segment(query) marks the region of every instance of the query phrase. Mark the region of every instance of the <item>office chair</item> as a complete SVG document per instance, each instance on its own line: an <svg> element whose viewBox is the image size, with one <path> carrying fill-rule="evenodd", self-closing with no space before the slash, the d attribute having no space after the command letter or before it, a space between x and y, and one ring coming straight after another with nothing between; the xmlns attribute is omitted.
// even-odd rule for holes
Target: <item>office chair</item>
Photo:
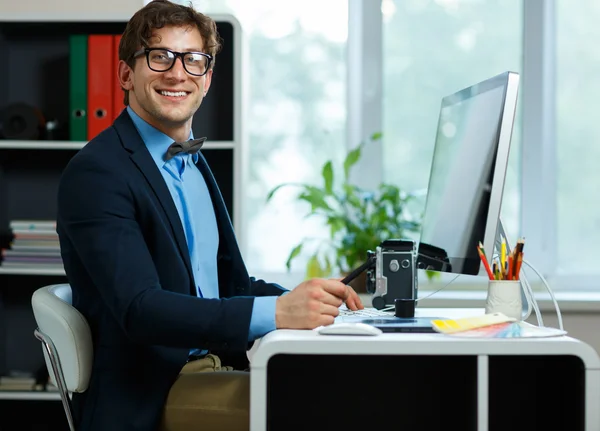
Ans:
<svg viewBox="0 0 600 431"><path fill-rule="evenodd" d="M57 284L43 287L35 291L32 296L32 306L37 326L34 332L35 337L41 341L46 364L52 383L56 385L59 391L69 426L71 431L75 431L71 401L69 392L83 392L87 389L89 382L93 357L93 351L91 333L89 326L83 315L72 306L72 292L69 284Z"/></svg>

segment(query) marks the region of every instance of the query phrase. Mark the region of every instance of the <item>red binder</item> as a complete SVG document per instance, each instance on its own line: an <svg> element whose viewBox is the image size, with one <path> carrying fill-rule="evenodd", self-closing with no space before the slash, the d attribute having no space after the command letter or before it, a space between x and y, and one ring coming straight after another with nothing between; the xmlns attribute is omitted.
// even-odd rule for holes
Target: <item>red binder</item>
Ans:
<svg viewBox="0 0 600 431"><path fill-rule="evenodd" d="M88 40L88 121L87 136L89 141L112 124L113 119L114 75L117 72L114 70L113 39L113 35L89 35Z"/></svg>
<svg viewBox="0 0 600 431"><path fill-rule="evenodd" d="M113 88L114 88L113 103L113 119L117 118L125 107L124 102L123 104L124 93L120 86L118 78L119 50L119 44L121 39L121 35L113 35L113 41L114 71L113 75L114 79L114 83Z"/></svg>

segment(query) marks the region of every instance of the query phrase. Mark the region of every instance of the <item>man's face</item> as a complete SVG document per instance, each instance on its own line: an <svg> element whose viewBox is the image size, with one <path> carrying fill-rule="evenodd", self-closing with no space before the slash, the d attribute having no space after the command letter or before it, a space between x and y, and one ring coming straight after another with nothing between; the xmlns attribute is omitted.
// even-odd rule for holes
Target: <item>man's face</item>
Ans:
<svg viewBox="0 0 600 431"><path fill-rule="evenodd" d="M198 109L210 85L212 74L212 69L203 76L190 75L184 68L180 57L176 59L172 68L165 72L155 72L149 68L145 53L136 59L133 71L122 60L119 66L119 74L123 87L129 91L129 100L131 108L147 122L163 132L171 132L184 128L189 132L193 115ZM178 27L168 26L153 31L153 36L149 48L164 48L179 52L203 52L203 40L197 28L193 27Z"/></svg>

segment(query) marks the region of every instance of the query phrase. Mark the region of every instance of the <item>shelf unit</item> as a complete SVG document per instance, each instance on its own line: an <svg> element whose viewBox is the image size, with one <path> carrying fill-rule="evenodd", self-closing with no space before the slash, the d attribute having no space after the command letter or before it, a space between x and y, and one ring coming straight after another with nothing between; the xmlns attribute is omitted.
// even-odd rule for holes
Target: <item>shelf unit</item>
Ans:
<svg viewBox="0 0 600 431"><path fill-rule="evenodd" d="M110 14L18 14L4 13L0 5L0 48L9 55L0 66L0 125L3 118L3 109L13 103L26 103L40 109L47 120L56 120L58 125L53 140L26 141L2 139L2 130L0 126L0 248L7 247L11 238L9 222L14 219L56 219L56 194L61 173L68 162L87 142L68 140L69 99L68 38L70 34L121 34L129 17ZM237 231L240 227L243 147L242 142L242 38L240 24L232 15L212 15L225 43L217 58L211 88L192 124L194 136L207 136L202 152L211 167ZM67 282L64 270L39 268L16 269L0 267L0 375L14 369L36 373L45 368L41 345L34 337L35 322L30 303L32 292L45 285ZM59 423L65 417L59 402L47 413L46 401L60 401L59 393L36 391L0 391L0 430L11 415L16 415L22 403L27 402L24 415L33 415L28 409L35 408L39 415L56 416ZM61 423L50 429L61 429L66 423Z"/></svg>

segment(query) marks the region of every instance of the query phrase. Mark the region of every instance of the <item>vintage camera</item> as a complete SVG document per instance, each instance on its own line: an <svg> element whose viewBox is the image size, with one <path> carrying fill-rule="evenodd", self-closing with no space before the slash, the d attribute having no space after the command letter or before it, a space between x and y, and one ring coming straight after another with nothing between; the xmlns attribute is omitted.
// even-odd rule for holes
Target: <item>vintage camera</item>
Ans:
<svg viewBox="0 0 600 431"><path fill-rule="evenodd" d="M416 245L414 241L393 239L384 241L373 251L368 251L368 260L375 263L366 271L366 291L373 294L372 303L374 308L379 309L394 306L396 299L417 299L418 277L416 266Z"/></svg>

